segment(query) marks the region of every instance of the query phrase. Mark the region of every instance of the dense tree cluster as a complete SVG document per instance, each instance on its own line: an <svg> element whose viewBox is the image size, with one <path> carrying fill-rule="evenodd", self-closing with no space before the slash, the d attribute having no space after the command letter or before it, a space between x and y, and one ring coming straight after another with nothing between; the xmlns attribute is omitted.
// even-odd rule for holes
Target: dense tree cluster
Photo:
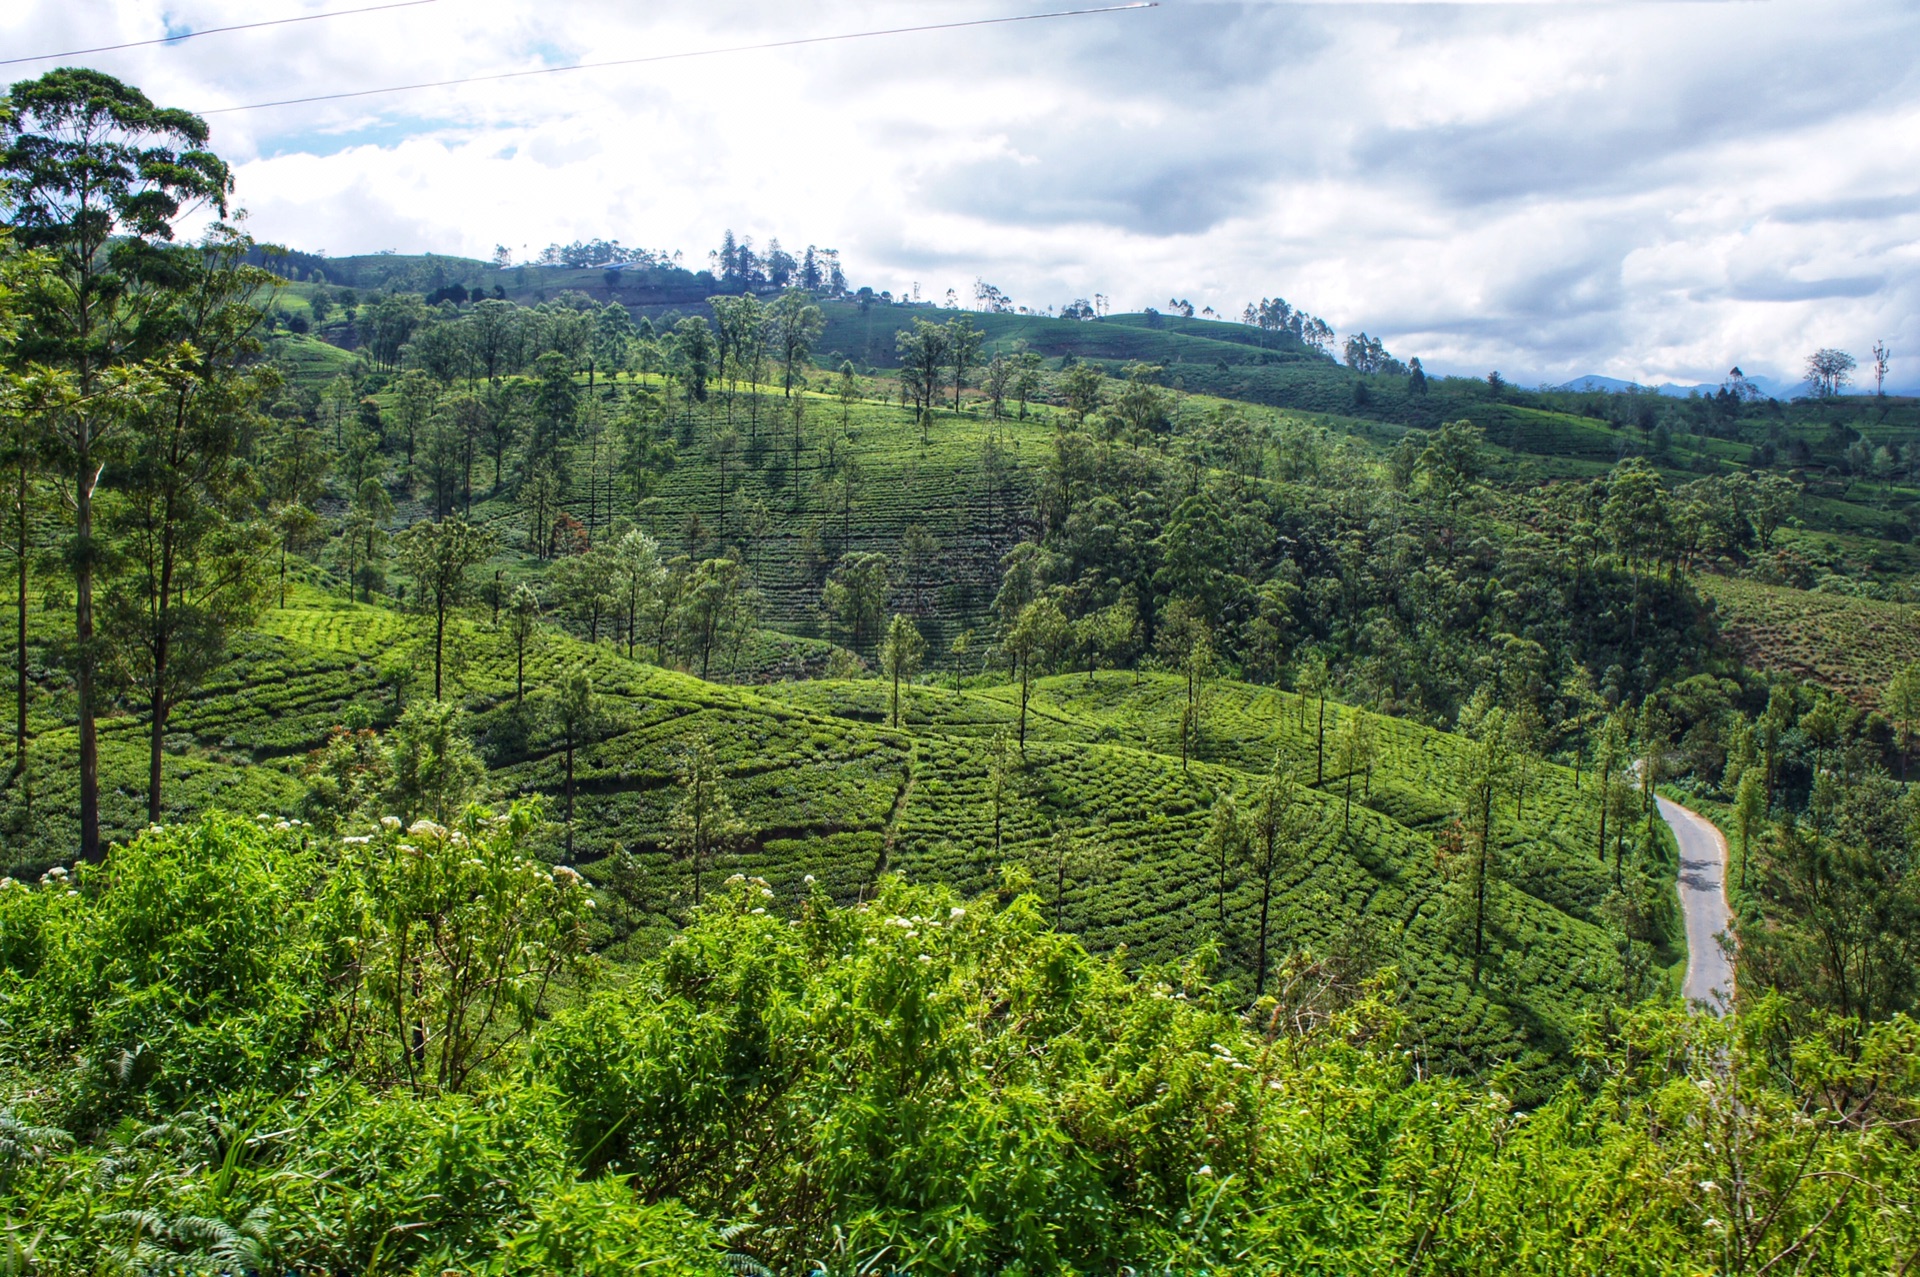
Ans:
<svg viewBox="0 0 1920 1277"><path fill-rule="evenodd" d="M1258 303L1248 303L1241 316L1241 322L1265 331L1290 333L1311 348L1324 354L1335 340L1335 331L1326 321L1297 308L1282 298L1262 298Z"/></svg>

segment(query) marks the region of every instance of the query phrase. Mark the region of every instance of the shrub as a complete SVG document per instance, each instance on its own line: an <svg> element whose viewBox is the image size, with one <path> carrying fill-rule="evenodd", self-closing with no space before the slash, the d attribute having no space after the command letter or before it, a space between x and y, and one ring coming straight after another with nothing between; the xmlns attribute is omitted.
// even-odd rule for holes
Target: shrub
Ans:
<svg viewBox="0 0 1920 1277"><path fill-rule="evenodd" d="M44 1050L83 1056L94 1103L117 1108L138 1093L161 1110L216 1093L254 1087L281 1088L298 1076L321 1016L326 974L305 942L316 865L297 826L215 814L189 826L154 829L113 850L102 865L78 870L71 891L43 904L40 943L44 954L26 995L36 1002Z"/></svg>

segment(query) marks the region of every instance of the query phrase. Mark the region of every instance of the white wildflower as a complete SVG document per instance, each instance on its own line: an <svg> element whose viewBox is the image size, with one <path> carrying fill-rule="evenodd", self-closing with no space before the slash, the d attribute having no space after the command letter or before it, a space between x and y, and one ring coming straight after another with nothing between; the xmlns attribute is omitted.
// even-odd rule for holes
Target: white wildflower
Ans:
<svg viewBox="0 0 1920 1277"><path fill-rule="evenodd" d="M579 886L582 880L580 875L570 867L562 865L554 865L552 872L556 884L571 888Z"/></svg>
<svg viewBox="0 0 1920 1277"><path fill-rule="evenodd" d="M408 834L415 837L423 837L444 838L447 832L445 828L429 820L423 818L415 821L407 830Z"/></svg>
<svg viewBox="0 0 1920 1277"><path fill-rule="evenodd" d="M966 911L963 907L955 906L950 909L949 917L949 921L963 917Z"/></svg>
<svg viewBox="0 0 1920 1277"><path fill-rule="evenodd" d="M1208 1177L1212 1176L1213 1171L1210 1165L1202 1164L1195 1173L1199 1176Z"/></svg>
<svg viewBox="0 0 1920 1277"><path fill-rule="evenodd" d="M398 817L389 815L381 817L380 822L381 827L388 831L398 831L401 827L402 823Z"/></svg>
<svg viewBox="0 0 1920 1277"><path fill-rule="evenodd" d="M368 845L371 841L371 836L367 835L355 835L353 836L347 836L342 839L343 844L350 845Z"/></svg>
<svg viewBox="0 0 1920 1277"><path fill-rule="evenodd" d="M815 884L816 880L815 876L811 874L806 874L803 879L803 886L810 888Z"/></svg>

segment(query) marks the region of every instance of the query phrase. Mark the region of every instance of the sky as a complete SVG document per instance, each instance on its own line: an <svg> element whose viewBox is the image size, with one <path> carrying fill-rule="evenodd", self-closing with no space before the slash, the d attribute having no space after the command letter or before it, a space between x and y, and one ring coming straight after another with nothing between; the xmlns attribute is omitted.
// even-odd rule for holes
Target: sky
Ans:
<svg viewBox="0 0 1920 1277"><path fill-rule="evenodd" d="M1247 302L1277 295L1433 368L1541 385L1594 374L1652 383L1719 382L1731 367L1792 383L1816 347L1850 350L1867 370L1876 340L1892 350L1889 389L1920 382L1920 0L1648 0L1638 3L1403 3L1165 0L1151 9L826 43L207 116L255 236L309 251L530 255L549 242L600 237L703 259L724 232L839 249L854 283L937 298L983 279L1035 309L1103 292L1117 311L1187 300L1235 316ZM438 79L1070 8L1075 0L813 0L433 0L400 8L73 58L138 84L160 104L203 110ZM381 0L15 0L0 12L0 59L143 39L241 22L359 8ZM16 80L61 63L0 66Z"/></svg>

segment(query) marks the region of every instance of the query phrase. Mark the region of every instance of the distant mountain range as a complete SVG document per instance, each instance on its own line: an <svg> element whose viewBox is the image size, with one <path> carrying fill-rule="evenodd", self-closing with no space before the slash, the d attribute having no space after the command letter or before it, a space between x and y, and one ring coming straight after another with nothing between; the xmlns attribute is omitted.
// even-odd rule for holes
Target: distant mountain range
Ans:
<svg viewBox="0 0 1920 1277"><path fill-rule="evenodd" d="M1668 383L1652 386L1600 375L1586 375L1546 389L1621 392L1635 387L1663 395L1684 398L1696 392L1705 395L1714 394L1722 383L1704 383L1693 385ZM1790 382L1762 376L1748 378L1765 394L1774 398L1789 399L1806 392L1806 382L1800 381Z"/></svg>

